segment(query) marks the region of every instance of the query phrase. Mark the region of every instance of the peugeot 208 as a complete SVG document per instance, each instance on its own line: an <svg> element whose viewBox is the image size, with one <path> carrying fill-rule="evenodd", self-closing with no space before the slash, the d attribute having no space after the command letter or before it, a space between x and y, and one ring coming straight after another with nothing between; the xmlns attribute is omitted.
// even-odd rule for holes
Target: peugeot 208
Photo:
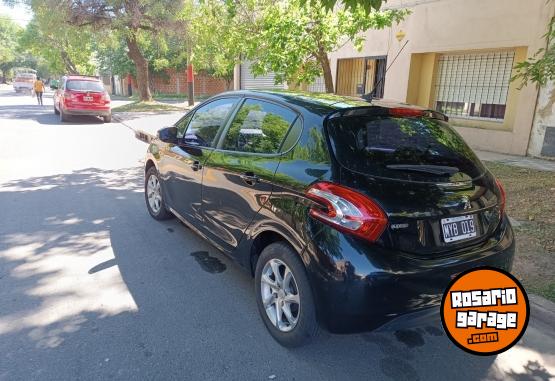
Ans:
<svg viewBox="0 0 555 381"><path fill-rule="evenodd" d="M284 346L298 346L315 336L320 326L336 332L370 329L434 311L451 279L464 270L484 264L510 271L514 253L514 236L505 211L505 194L502 186L449 124L446 116L437 112L408 105L324 95L284 92L240 91L221 94L197 106L171 127L161 129L149 145L145 168L145 198L149 214L159 220L175 216L252 274L259 313L270 334Z"/></svg>

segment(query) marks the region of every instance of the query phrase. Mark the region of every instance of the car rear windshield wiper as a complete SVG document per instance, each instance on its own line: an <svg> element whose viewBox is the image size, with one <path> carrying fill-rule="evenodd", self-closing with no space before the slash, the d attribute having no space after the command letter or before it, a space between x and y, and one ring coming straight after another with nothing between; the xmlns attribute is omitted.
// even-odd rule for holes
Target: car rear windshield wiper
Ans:
<svg viewBox="0 0 555 381"><path fill-rule="evenodd" d="M452 175L459 172L459 168L450 166L428 165L415 165L397 164L387 165L386 168L394 170L407 171L421 172L433 174L438 175Z"/></svg>

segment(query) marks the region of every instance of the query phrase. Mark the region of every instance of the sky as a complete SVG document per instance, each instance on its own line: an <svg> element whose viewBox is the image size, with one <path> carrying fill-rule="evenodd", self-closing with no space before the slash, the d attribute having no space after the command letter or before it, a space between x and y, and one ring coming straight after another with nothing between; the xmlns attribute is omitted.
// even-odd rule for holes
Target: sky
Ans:
<svg viewBox="0 0 555 381"><path fill-rule="evenodd" d="M10 17L14 21L23 27L27 25L27 23L31 20L32 16L32 12L29 8L24 6L20 4L15 5L13 8L0 4L0 17L3 18Z"/></svg>

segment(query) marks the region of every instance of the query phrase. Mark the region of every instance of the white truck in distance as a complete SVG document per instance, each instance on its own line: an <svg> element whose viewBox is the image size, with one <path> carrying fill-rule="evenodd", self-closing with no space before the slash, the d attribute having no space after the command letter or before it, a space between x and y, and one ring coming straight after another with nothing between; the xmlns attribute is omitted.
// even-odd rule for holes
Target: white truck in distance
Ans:
<svg viewBox="0 0 555 381"><path fill-rule="evenodd" d="M37 77L36 75L36 71L32 69L24 68L15 69L15 76L14 80L13 85L14 90L19 93L19 92L32 93L35 81Z"/></svg>

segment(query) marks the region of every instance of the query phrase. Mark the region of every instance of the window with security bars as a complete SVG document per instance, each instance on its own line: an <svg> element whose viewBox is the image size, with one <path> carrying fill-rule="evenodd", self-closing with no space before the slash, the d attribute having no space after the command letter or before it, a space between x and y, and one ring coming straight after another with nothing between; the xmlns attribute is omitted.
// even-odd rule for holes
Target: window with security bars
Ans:
<svg viewBox="0 0 555 381"><path fill-rule="evenodd" d="M325 93L326 91L324 78L325 77L321 76L314 80L314 82L309 85L308 84L307 91L310 92L321 93Z"/></svg>
<svg viewBox="0 0 555 381"><path fill-rule="evenodd" d="M468 118L482 118L496 120L503 120L505 115L507 98L514 58L514 51L499 51L480 53L443 55L439 57L436 86L436 109L450 116Z"/></svg>

